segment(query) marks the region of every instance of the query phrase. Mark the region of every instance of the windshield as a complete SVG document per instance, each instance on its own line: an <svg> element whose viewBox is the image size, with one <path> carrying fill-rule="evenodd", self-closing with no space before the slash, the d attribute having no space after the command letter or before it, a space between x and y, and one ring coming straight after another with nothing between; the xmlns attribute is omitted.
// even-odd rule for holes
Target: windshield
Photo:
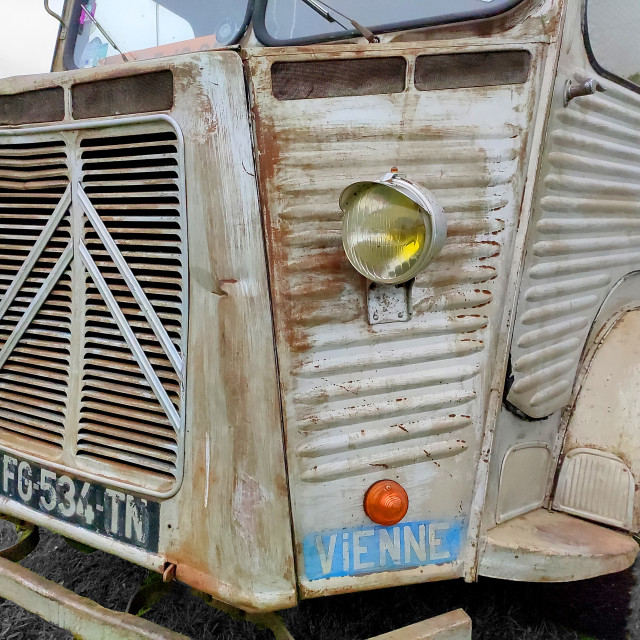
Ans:
<svg viewBox="0 0 640 640"><path fill-rule="evenodd" d="M118 48L122 53L137 52L126 57L130 59L140 59L208 49L232 43L240 37L248 20L251 0L210 0L206 2L199 0L82 0L77 3L72 20L71 33L76 36L73 48L73 67L92 67L115 55L122 61Z"/></svg>
<svg viewBox="0 0 640 640"><path fill-rule="evenodd" d="M351 37L359 35L337 12L332 11L331 7L375 32L381 32L492 16L505 11L518 4L521 0L396 0L392 2L388 0L331 0L315 3L328 11L338 21L330 22L303 0L261 0L254 27L260 40L266 44L273 45L307 43L344 37Z"/></svg>

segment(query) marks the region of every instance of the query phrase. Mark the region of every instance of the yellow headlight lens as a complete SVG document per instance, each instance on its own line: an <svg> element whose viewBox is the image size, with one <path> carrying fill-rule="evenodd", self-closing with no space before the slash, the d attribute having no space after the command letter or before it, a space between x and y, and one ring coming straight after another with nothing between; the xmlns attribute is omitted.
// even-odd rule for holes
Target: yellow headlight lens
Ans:
<svg viewBox="0 0 640 640"><path fill-rule="evenodd" d="M348 258L352 264L362 275L376 282L391 284L404 282L411 278L424 266L421 259L432 243L432 228L431 221L425 210L408 197L394 189L383 184L371 184L349 200L345 207L342 230L343 245Z"/></svg>

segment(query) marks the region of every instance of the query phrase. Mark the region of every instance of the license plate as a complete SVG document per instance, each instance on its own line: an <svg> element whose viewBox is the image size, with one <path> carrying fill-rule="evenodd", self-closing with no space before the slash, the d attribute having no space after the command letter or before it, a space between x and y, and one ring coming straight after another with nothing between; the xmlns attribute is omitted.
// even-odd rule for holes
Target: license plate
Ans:
<svg viewBox="0 0 640 640"><path fill-rule="evenodd" d="M0 494L27 507L72 524L122 542L153 552L158 551L159 523L159 503L128 494L121 490L83 481L0 451Z"/></svg>

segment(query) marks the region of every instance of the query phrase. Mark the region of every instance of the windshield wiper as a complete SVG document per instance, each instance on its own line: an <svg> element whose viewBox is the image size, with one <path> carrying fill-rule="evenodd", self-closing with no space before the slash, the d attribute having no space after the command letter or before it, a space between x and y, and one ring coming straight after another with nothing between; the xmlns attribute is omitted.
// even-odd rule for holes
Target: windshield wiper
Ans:
<svg viewBox="0 0 640 640"><path fill-rule="evenodd" d="M355 20L342 13L322 0L302 0L305 4L314 10L326 20L331 23L335 23L339 25L344 29L349 31L349 28L344 25L327 11L327 9L337 14L350 22L356 31L371 43L376 43L380 42L379 38L366 27L362 25Z"/></svg>
<svg viewBox="0 0 640 640"><path fill-rule="evenodd" d="M104 36L108 42L115 50L119 52L122 57L124 61L128 62L129 60L119 47L116 44L106 31L101 25L98 21L91 13L89 9L84 4L80 3L80 5L84 11L86 16L89 20L95 24L95 25Z"/></svg>

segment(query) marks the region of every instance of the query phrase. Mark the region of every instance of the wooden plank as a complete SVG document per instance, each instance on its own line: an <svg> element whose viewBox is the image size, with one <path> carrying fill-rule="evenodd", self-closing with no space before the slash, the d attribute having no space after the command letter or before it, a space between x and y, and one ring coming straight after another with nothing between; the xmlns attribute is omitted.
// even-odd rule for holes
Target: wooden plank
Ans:
<svg viewBox="0 0 640 640"><path fill-rule="evenodd" d="M472 623L470 618L461 608L454 611L396 630L368 639L370 640L471 640Z"/></svg>

